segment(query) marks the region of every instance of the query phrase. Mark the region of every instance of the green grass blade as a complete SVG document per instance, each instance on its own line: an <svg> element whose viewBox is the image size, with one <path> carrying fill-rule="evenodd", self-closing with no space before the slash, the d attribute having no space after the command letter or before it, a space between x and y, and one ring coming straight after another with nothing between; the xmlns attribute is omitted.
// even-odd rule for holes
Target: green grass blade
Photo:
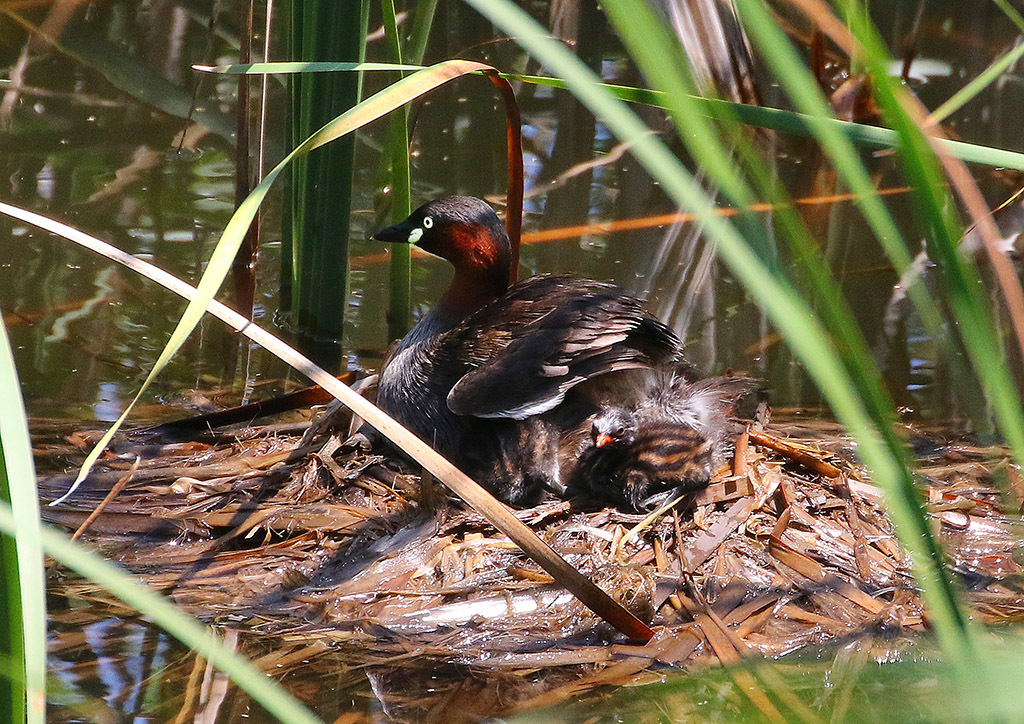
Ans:
<svg viewBox="0 0 1024 724"><path fill-rule="evenodd" d="M100 585L153 621L166 631L226 674L266 710L283 722L299 724L319 724L320 720L284 690L271 678L257 669L243 657L225 647L213 631L180 611L176 607L154 591L140 584L129 575L80 544L75 543L62 534L44 526L39 529L39 542L48 555L87 579ZM10 507L0 503L0 531L7 535L15 534L17 523Z"/></svg>
<svg viewBox="0 0 1024 724"><path fill-rule="evenodd" d="M28 704L11 701L13 707L22 709L29 724L42 724L45 717L46 641L46 611L44 562L40 538L41 527L30 436L17 373L7 333L0 316L0 455L2 487L9 497L10 507L16 515L16 524L11 531L16 549L16 576L6 575L4 584L9 601L17 598L18 609L7 609L7 625L21 632L11 631L19 652L13 646L10 652L15 659L22 655L24 669L24 688L16 686ZM5 566L10 573L12 561L7 560L9 549L4 551ZM15 584L17 591L8 589Z"/></svg>
<svg viewBox="0 0 1024 724"><path fill-rule="evenodd" d="M920 576L928 582L933 615L948 624L949 644L956 652L966 647L962 634L967 622L955 593L941 568L942 554L931 533L914 488L907 451L893 430L898 418L869 349L830 269L786 196L776 186L769 171L744 137L734 134L729 138L761 193L779 209L776 215L797 262L793 273L813 294L821 320L879 436L881 454L888 456L896 477L882 481L903 540L916 542L922 551ZM677 70L667 71L662 60L673 41L663 27L655 23L644 0L610 0L604 5L622 39L647 78L670 100L669 109L684 140L702 170L714 178L735 203L750 203L734 196L736 188L747 194L743 181L722 144L707 142L707 130L696 123L693 102L685 96L688 80ZM823 144L841 144L835 148L824 148L856 191L875 201L875 230L882 235L883 246L896 257L894 261L905 269L912 262L899 233L875 194L870 178L851 148L821 120L830 114L794 53L787 56L788 45L778 45L785 37L766 35L775 24L766 13L747 24L758 27L765 55L770 55L778 78L796 99L817 115L808 116ZM762 7L756 1L739 3L744 11L755 12ZM930 304L935 329L941 327L937 308ZM917 297L923 305L931 300L921 292ZM673 62L674 66L686 65L685 58Z"/></svg>
<svg viewBox="0 0 1024 724"><path fill-rule="evenodd" d="M717 242L720 255L747 290L763 307L849 431L858 439L860 457L872 471L876 479L897 497L912 497L913 490L906 490L907 480L903 463L883 438L862 400L854 391L857 387L836 356L831 338L809 311L806 304L785 280L772 275L728 222L714 215L712 204L682 164L640 120L600 84L599 79L523 11L505 0L466 0L560 76L583 103L588 106L620 140L632 145L631 151L676 202L696 215L708 236ZM929 539L907 534L916 527L913 519L902 521L903 540L911 553L919 578L927 585L943 585L944 576ZM933 614L937 628L943 631L953 652L965 646L956 608L940 606Z"/></svg>
<svg viewBox="0 0 1024 724"><path fill-rule="evenodd" d="M439 0L417 0L414 12L412 30L410 34L409 47L406 57L411 62L415 64L422 63L425 53L437 6Z"/></svg>
<svg viewBox="0 0 1024 724"><path fill-rule="evenodd" d="M929 561L924 561L918 572L931 613L942 623L937 627L947 650L955 657L969 657L974 655L976 644L967 629L967 617L950 582L940 566L943 554L933 537L908 468L909 462L900 442L895 438L891 422L897 419L891 403L874 383L878 378L878 372L867 365L850 368L863 396L874 411L875 420L895 455L903 461L901 476L886 489L891 514L899 527L902 541L919 540L921 549L927 552ZM803 65L788 39L777 26L760 0L738 0L738 5L751 36L782 85L801 109L815 116L826 117L830 112L810 73ZM855 193L862 194L874 187L851 147L827 124L819 124L818 134L823 148ZM901 275L910 263L909 252L887 211L876 197L860 205L883 247ZM908 290L923 319L937 339L942 339L940 312L922 284L913 284ZM836 325L836 338L841 349L850 338L851 330L842 330Z"/></svg>
<svg viewBox="0 0 1024 724"><path fill-rule="evenodd" d="M957 92L930 114L930 119L936 123L940 122L972 100L997 79L1024 56L1024 44L1020 44L997 59L991 64L978 76Z"/></svg>
<svg viewBox="0 0 1024 724"><path fill-rule="evenodd" d="M827 155L849 189L857 198L857 204L898 275L902 278L912 262L912 256L890 213L875 192L875 186L849 138L830 122L831 110L813 75L801 60L792 44L761 3L739 0L738 5L741 17L750 21L744 24L748 34L761 51L761 55L793 102L809 121L822 150ZM938 340L944 337L941 315L937 305L916 276L906 291L930 334Z"/></svg>
<svg viewBox="0 0 1024 724"><path fill-rule="evenodd" d="M729 118L723 109L729 109L741 123L800 136L814 136L816 127L829 126L855 144L866 148L889 149L899 147L899 135L891 129L828 118L817 118L785 109L740 104L716 99L698 98L706 113L716 118ZM1024 172L1024 154L1009 150L960 141L944 139L939 144L947 154L966 162L998 168L1005 167ZM626 86L601 84L620 100L667 108L665 93ZM513 74L501 74L508 79L560 88L569 88L563 79Z"/></svg>
<svg viewBox="0 0 1024 724"><path fill-rule="evenodd" d="M1020 32L1024 33L1024 17L1006 0L993 0L994 4L1001 10Z"/></svg>
<svg viewBox="0 0 1024 724"><path fill-rule="evenodd" d="M1021 398L1009 371L988 300L984 297L978 271L971 257L960 253L959 242L962 236L962 228L953 211L954 206L940 169L940 164L923 131L905 109L899 97L904 90L886 72L889 56L875 28L866 21L852 29L865 50L865 59L875 85L877 98L887 117L900 134L908 175L916 188L914 199L919 214L929 231L927 243L930 258L936 265L964 342L964 349L981 383L1004 436L1018 465L1024 465L1024 410L1021 405Z"/></svg>

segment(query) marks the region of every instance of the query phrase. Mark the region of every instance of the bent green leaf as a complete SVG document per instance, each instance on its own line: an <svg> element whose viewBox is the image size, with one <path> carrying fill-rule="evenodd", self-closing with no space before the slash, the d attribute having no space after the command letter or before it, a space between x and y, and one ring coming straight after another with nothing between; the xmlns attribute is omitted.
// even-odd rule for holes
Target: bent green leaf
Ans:
<svg viewBox="0 0 1024 724"><path fill-rule="evenodd" d="M818 128L826 126L855 144L866 148L887 149L897 148L900 143L899 133L891 129L807 114L784 109L743 104L694 96L693 100L700 105L708 116L718 119L733 117L746 125L802 136L815 136ZM198 71L231 74L278 74L320 72L418 70L423 66L382 63L315 63L274 62L217 66L192 66ZM1008 168L1024 172L1024 154L1010 150L961 141L946 140L940 142L941 147L952 156L966 162L998 168ZM666 108L669 102L664 93L654 90L595 82L618 100ZM513 81L566 89L571 85L563 78L504 73L499 73L500 77Z"/></svg>

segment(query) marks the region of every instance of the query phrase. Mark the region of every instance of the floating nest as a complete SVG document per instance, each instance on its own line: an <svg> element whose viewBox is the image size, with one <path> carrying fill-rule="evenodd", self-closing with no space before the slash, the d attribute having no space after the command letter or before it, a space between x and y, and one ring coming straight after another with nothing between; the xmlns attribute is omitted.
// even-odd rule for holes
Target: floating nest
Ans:
<svg viewBox="0 0 1024 724"><path fill-rule="evenodd" d="M888 652L927 627L927 616L878 489L853 458L853 444L835 423L776 413L774 422L751 424L735 443L735 457L708 488L648 517L555 500L516 514L558 553L653 627L658 635L645 646L626 641L571 596L480 515L445 496L399 461L343 447L336 435L316 435L308 418L212 431L183 443L155 444L124 438L71 501L43 513L48 520L73 530L86 525L85 537L124 567L206 622L272 639L274 652L258 661L271 671L314 665L318 657L406 677L451 665L470 667L477 678L516 681L483 702L465 679L453 685L469 703L493 715L569 698L593 687L648 679L666 668L736 662L746 656L773 657L828 640L885 636ZM933 523L976 615L989 623L1017 619L1022 607L1019 515L1007 515L992 482L996 474L1021 487L1004 449L950 443L935 432L909 428ZM103 596L89 581L63 579L56 592L85 599ZM52 500L67 490L71 475L42 476L41 495ZM396 717L424 719L438 700L419 698L391 704L422 709ZM52 463L68 453L66 444L37 451ZM91 437L78 432L69 443L85 449Z"/></svg>

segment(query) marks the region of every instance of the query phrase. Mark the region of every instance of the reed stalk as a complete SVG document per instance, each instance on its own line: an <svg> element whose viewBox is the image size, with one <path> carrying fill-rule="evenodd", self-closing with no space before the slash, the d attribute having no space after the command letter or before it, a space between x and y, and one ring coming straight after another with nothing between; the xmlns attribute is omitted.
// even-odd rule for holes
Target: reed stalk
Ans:
<svg viewBox="0 0 1024 724"><path fill-rule="evenodd" d="M325 368L337 371L341 365L340 353L348 288L349 219L351 211L354 137L349 137L297 162L291 167L282 258L282 307L287 311L301 341L301 346ZM289 27L289 54L296 60L356 61L362 56L365 33L362 3L335 3L324 0L292 2ZM289 131L293 148L334 117L358 103L359 82L353 73L320 76L302 75L290 77L291 118Z"/></svg>
<svg viewBox="0 0 1024 724"><path fill-rule="evenodd" d="M403 107L391 113L389 119L386 155L390 162L391 218L394 223L400 222L411 213L411 172L409 156L408 108ZM411 246L406 244L391 245L389 310L387 317L390 339L400 339L408 331L411 300ZM390 61L402 65L402 50L397 24L394 0L382 0L381 4L387 51ZM402 72L397 72L396 81L402 77Z"/></svg>

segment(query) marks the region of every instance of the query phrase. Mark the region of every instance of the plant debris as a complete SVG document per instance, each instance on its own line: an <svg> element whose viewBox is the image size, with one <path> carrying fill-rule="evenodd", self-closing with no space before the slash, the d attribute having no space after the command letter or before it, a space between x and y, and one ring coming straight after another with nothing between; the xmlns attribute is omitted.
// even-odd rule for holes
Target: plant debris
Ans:
<svg viewBox="0 0 1024 724"><path fill-rule="evenodd" d="M570 698L596 686L639 682L665 668L729 664L749 656L773 657L830 640L887 635L892 647L927 627L927 618L908 565L869 473L852 458L850 442L833 422L777 417L770 425L755 424L738 438L732 466L719 471L708 488L663 506L653 516L584 508L574 501L552 501L515 513L557 552L657 632L647 646L630 645L577 601L481 516L452 499L420 507L420 477L397 460L344 446L330 433L308 440L309 420L222 429L198 441L159 445L123 438L72 501L43 511L45 519L73 530L92 518L83 538L190 612L214 625L275 640L273 666L305 666L327 656L385 679L398 661L405 673L463 665L494 681L529 672L531 683L502 688L500 707L490 700L465 709L504 713ZM1008 515L993 480L1001 475L1020 488L1019 477L1004 448L948 444L935 432L909 428L934 525L978 617L992 623L1021 617L1019 492ZM69 598L110 598L91 583L69 577L54 585ZM400 718L425 718L438 699L391 701ZM44 500L60 497L72 476L50 474L39 481ZM48 444L43 456L67 455L70 450ZM97 511L118 480L124 488ZM465 681L450 683L472 700Z"/></svg>

